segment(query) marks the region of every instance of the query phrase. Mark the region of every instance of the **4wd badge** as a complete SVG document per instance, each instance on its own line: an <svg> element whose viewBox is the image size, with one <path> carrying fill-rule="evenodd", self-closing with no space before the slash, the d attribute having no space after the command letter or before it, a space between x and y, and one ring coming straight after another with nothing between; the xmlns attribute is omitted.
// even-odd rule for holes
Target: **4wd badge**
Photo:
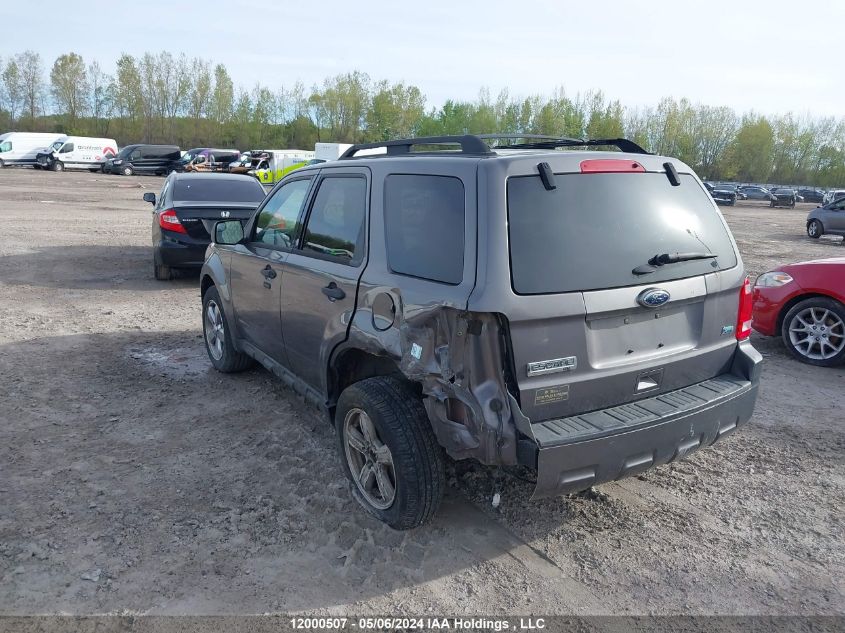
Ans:
<svg viewBox="0 0 845 633"><path fill-rule="evenodd" d="M554 373L571 371L577 367L577 357L571 355L570 357L560 358L541 361L533 362L527 364L527 375L530 377L534 376Z"/></svg>

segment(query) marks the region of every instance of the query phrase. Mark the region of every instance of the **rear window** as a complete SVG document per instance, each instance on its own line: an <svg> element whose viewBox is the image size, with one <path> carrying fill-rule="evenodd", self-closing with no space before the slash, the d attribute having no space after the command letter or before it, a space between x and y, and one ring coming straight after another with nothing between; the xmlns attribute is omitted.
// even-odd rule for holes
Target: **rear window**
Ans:
<svg viewBox="0 0 845 633"><path fill-rule="evenodd" d="M173 199L179 201L226 202L260 202L265 196L264 189L257 180L242 180L238 176L232 179L226 178L194 178L177 180L174 188Z"/></svg>
<svg viewBox="0 0 845 633"><path fill-rule="evenodd" d="M508 180L507 191L512 284L518 294L549 294L647 284L714 272L736 266L737 259L729 234L706 192L691 175L680 175L681 186L672 186L664 173L616 174L556 174L557 189L545 190L539 176L513 177ZM646 263L655 255L675 252L715 253L718 258L667 264L646 275L634 275L631 270Z"/></svg>
<svg viewBox="0 0 845 633"><path fill-rule="evenodd" d="M453 177L422 175L390 175L385 180L385 207L384 212L389 266L392 272L439 282L456 285L461 282L463 277L465 217L465 197L462 180Z"/></svg>

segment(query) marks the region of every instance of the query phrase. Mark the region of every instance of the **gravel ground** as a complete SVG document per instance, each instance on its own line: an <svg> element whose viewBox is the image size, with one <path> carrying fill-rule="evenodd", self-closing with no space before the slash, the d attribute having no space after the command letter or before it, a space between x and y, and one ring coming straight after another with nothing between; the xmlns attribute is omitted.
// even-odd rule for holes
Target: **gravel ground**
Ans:
<svg viewBox="0 0 845 633"><path fill-rule="evenodd" d="M8 169L0 171L0 498L0 613L238 614L295 611L312 613L611 614L845 614L843 375L845 370L810 367L789 358L780 341L753 336L766 361L757 412L747 429L683 461L576 496L530 503L527 483L505 479L499 509L490 506L494 472L466 463L450 465L447 501L433 524L408 533L393 532L362 513L351 499L336 456L334 435L320 417L261 369L227 377L212 371L203 350L196 277L163 283L152 280L149 205L141 201L143 191L158 191L162 179ZM788 261L845 255L840 239L809 240L802 231L807 204L793 211L743 203L725 211L751 275Z"/></svg>

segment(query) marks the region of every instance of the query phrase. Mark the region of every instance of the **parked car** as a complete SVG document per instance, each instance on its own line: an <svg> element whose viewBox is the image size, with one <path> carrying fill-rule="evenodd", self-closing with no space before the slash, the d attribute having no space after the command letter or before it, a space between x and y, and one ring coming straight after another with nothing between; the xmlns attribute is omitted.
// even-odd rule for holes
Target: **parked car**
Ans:
<svg viewBox="0 0 845 633"><path fill-rule="evenodd" d="M58 139L65 136L64 134L11 132L0 134L0 168L7 166L33 166L40 167L37 163L37 153L45 149Z"/></svg>
<svg viewBox="0 0 845 633"><path fill-rule="evenodd" d="M159 280L170 280L173 269L197 269L202 266L210 239L209 230L214 223L221 219L247 219L265 197L265 190L253 177L218 173L180 173L172 172L165 181L158 198L155 193L148 192L143 195L144 200L153 204L152 238L154 250L154 277Z"/></svg>
<svg viewBox="0 0 845 633"><path fill-rule="evenodd" d="M718 204L733 206L736 203L737 195L734 189L720 185L715 185L705 182L704 184L714 201Z"/></svg>
<svg viewBox="0 0 845 633"><path fill-rule="evenodd" d="M773 198L770 203L770 207L787 207L794 208L797 201L797 195L795 190L790 188L777 188L772 191Z"/></svg>
<svg viewBox="0 0 845 633"><path fill-rule="evenodd" d="M356 499L369 512L396 529L412 528L432 518L444 489L444 452L455 459L475 459L492 466L523 466L537 473L533 499L574 492L680 458L735 431L749 420L756 400L761 357L750 344L751 286L726 223L690 167L675 159L651 155L626 139L588 141L548 140L492 149L478 136L409 139L350 147L338 160L295 170L276 185L249 220L217 222L201 274L202 316L206 347L212 365L222 373L243 370L256 360L324 410L338 434L339 457ZM557 148L616 145L621 153L557 150ZM359 154L377 147L388 151L379 157Z"/></svg>
<svg viewBox="0 0 845 633"><path fill-rule="evenodd" d="M821 190L815 189L802 188L797 190L798 195L802 198L804 202L822 203L824 198L825 192Z"/></svg>
<svg viewBox="0 0 845 633"><path fill-rule="evenodd" d="M835 201L841 198L845 198L845 190L833 190L826 193L823 199L822 204L827 204Z"/></svg>
<svg viewBox="0 0 845 633"><path fill-rule="evenodd" d="M228 171L229 165L238 161L241 157L239 150L227 149L203 148L193 148L184 153L175 166L175 170L182 172L197 171Z"/></svg>
<svg viewBox="0 0 845 633"><path fill-rule="evenodd" d="M127 176L135 174L146 174L165 175L176 169L181 156L181 152L178 146L170 145L156 145L134 144L123 147L114 158L107 160L103 168L106 173L121 174Z"/></svg>
<svg viewBox="0 0 845 633"><path fill-rule="evenodd" d="M117 144L114 139L90 137L68 136L62 136L43 151L37 153L36 158L37 163L44 169L59 171L66 169L87 169L93 172L101 171L106 161L117 154Z"/></svg>
<svg viewBox="0 0 845 633"><path fill-rule="evenodd" d="M803 362L821 366L832 366L845 363L845 258L832 258L786 265L760 275L756 281L754 289L752 327L763 335L772 336L780 335L791 354Z"/></svg>
<svg viewBox="0 0 845 633"><path fill-rule="evenodd" d="M823 206L813 209L808 215L806 225L807 235L812 238L817 239L826 234L841 235L845 238L845 197L838 199Z"/></svg>
<svg viewBox="0 0 845 633"><path fill-rule="evenodd" d="M290 172L305 166L315 157L314 151L292 149L290 150L262 150L262 158L259 162L250 172L263 184L273 184L277 182Z"/></svg>
<svg viewBox="0 0 845 633"><path fill-rule="evenodd" d="M774 197L770 191L764 187L751 185L740 186L741 191L746 195L747 199L752 200L762 200L771 201Z"/></svg>

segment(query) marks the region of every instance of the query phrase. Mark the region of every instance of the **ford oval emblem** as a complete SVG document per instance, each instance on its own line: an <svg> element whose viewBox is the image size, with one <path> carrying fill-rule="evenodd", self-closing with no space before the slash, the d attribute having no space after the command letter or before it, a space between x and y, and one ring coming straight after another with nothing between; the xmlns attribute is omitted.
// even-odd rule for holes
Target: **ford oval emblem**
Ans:
<svg viewBox="0 0 845 633"><path fill-rule="evenodd" d="M641 305L648 308L655 308L663 305L670 300L670 294L665 290L657 288L648 288L640 293L637 298L637 302Z"/></svg>

